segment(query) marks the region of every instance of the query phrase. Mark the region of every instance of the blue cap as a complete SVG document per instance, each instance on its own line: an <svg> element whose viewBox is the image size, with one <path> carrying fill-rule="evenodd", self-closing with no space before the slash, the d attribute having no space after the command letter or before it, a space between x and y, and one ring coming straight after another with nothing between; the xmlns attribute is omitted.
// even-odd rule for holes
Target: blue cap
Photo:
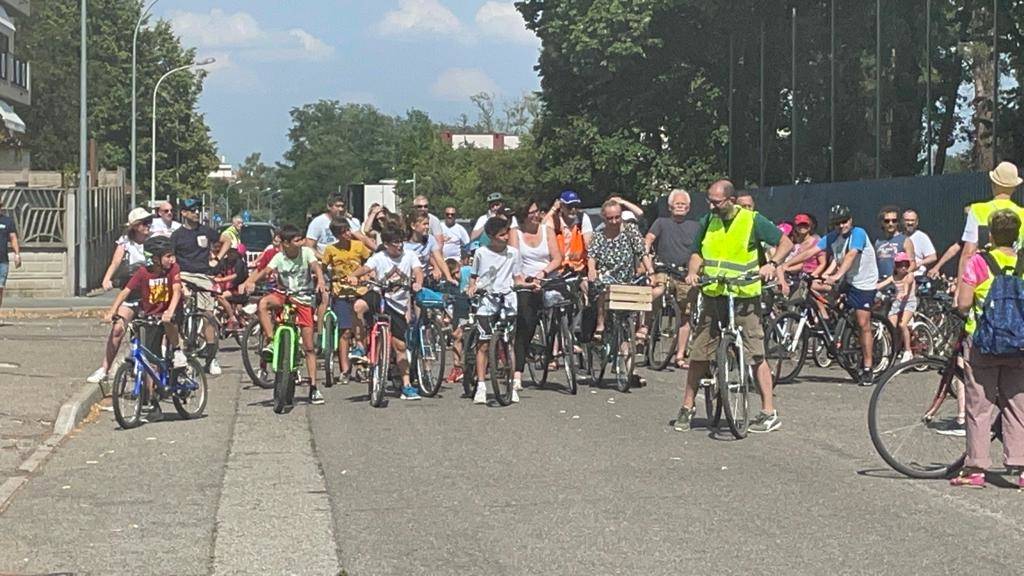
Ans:
<svg viewBox="0 0 1024 576"><path fill-rule="evenodd" d="M560 198L561 203L567 205L574 204L578 204L582 202L579 196L575 191L571 190L566 190L561 193Z"/></svg>
<svg viewBox="0 0 1024 576"><path fill-rule="evenodd" d="M198 209L202 208L203 204L202 200L198 198L190 198L188 199L183 199L179 201L179 205L180 209L195 211Z"/></svg>

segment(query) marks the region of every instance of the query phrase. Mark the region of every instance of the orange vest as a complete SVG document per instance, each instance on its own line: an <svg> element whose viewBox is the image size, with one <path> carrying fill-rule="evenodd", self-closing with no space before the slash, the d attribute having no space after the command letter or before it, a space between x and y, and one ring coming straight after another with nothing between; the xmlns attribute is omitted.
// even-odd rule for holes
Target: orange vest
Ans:
<svg viewBox="0 0 1024 576"><path fill-rule="evenodd" d="M577 224L567 230L562 227L562 223L560 217L556 223L556 233L557 243L561 251L563 268L578 272L582 272L586 271L587 265L587 253L581 227Z"/></svg>

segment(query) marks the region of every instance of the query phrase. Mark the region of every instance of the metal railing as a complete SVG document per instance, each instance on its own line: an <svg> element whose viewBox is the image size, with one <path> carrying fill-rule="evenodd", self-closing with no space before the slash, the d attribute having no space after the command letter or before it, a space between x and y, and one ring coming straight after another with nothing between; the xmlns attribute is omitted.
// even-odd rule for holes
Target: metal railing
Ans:
<svg viewBox="0 0 1024 576"><path fill-rule="evenodd" d="M5 213L14 219L20 243L27 247L66 247L66 231L65 227L67 204L66 192L62 189L18 188L0 189L0 197Z"/></svg>

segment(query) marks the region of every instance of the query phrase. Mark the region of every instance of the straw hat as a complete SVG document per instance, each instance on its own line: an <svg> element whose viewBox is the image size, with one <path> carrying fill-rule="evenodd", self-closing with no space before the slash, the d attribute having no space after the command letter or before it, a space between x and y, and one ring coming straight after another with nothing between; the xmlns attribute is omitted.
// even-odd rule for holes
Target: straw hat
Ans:
<svg viewBox="0 0 1024 576"><path fill-rule="evenodd" d="M128 216L128 220L126 224L129 227L146 220L151 220L155 217L144 208L138 207L131 210Z"/></svg>
<svg viewBox="0 0 1024 576"><path fill-rule="evenodd" d="M1012 163L1003 161L994 170L989 172L990 181L996 185L1003 188L1015 188L1024 182L1019 176L1017 167Z"/></svg>

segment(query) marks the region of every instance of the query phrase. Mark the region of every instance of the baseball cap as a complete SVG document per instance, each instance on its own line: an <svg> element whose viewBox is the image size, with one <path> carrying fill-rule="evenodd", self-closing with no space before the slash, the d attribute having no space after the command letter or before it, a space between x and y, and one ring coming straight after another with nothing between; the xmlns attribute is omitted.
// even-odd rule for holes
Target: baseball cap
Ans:
<svg viewBox="0 0 1024 576"><path fill-rule="evenodd" d="M579 196L575 191L571 190L566 190L561 193L559 198L562 204L566 205L579 204L582 202Z"/></svg>
<svg viewBox="0 0 1024 576"><path fill-rule="evenodd" d="M895 255L894 262L899 263L905 262L909 264L910 260L909 254L905 252L900 252Z"/></svg>
<svg viewBox="0 0 1024 576"><path fill-rule="evenodd" d="M809 215L802 213L796 215L793 221L794 225L808 225L808 226L812 225L812 221Z"/></svg>
<svg viewBox="0 0 1024 576"><path fill-rule="evenodd" d="M179 208L183 210L195 211L201 208L203 204L202 200L198 198L191 198L187 199L183 199L179 201Z"/></svg>
<svg viewBox="0 0 1024 576"><path fill-rule="evenodd" d="M499 192L495 192L488 195L487 200L488 204L503 201L503 195Z"/></svg>
<svg viewBox="0 0 1024 576"><path fill-rule="evenodd" d="M777 227L784 235L788 235L792 233L793 225L788 222L780 222Z"/></svg>

